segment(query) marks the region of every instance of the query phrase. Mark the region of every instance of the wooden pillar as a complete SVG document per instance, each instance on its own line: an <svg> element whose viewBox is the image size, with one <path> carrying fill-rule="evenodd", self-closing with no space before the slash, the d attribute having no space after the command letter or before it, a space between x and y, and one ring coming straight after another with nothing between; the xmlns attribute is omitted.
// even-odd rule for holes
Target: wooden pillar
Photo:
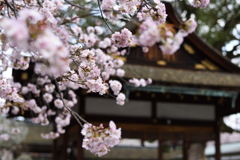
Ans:
<svg viewBox="0 0 240 160"><path fill-rule="evenodd" d="M68 151L67 153L68 147L68 132L66 132L63 136L63 146L59 146L57 147L61 147L61 151L63 155L64 156L60 157L60 159L65 160L69 159L68 158Z"/></svg>
<svg viewBox="0 0 240 160"><path fill-rule="evenodd" d="M188 155L189 145L188 141L184 140L182 146L182 150L183 160L188 160L189 159Z"/></svg>
<svg viewBox="0 0 240 160"><path fill-rule="evenodd" d="M218 123L217 123L215 127L215 160L221 160L221 150L220 135L220 131Z"/></svg>
<svg viewBox="0 0 240 160"><path fill-rule="evenodd" d="M53 154L52 159L54 160L58 160L58 158L57 154L58 156L57 151L57 140L55 140L57 139L53 140L53 145L52 156Z"/></svg>
<svg viewBox="0 0 240 160"><path fill-rule="evenodd" d="M80 139L78 143L79 144L77 149L78 151L78 155L77 160L84 160L84 151L82 147L82 139Z"/></svg>
<svg viewBox="0 0 240 160"><path fill-rule="evenodd" d="M163 160L163 142L160 138L158 141L158 160Z"/></svg>
<svg viewBox="0 0 240 160"><path fill-rule="evenodd" d="M53 141L53 155L52 159L55 160L66 160L68 155L67 154L67 140L68 140L66 135L64 135L66 134L62 135L58 138L54 140Z"/></svg>
<svg viewBox="0 0 240 160"><path fill-rule="evenodd" d="M221 160L221 150L220 146L221 148L220 135L220 119L221 115L219 115L219 108L222 108L222 106L216 105L215 108L215 127L214 125L215 137L214 135L215 139L215 160Z"/></svg>

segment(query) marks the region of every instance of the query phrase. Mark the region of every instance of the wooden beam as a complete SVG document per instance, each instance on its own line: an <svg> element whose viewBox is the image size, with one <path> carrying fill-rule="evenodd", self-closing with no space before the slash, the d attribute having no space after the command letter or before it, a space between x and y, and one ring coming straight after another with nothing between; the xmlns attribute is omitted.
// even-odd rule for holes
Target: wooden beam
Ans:
<svg viewBox="0 0 240 160"><path fill-rule="evenodd" d="M215 132L215 160L221 160L221 149L220 134L219 125L217 124L216 123Z"/></svg>
<svg viewBox="0 0 240 160"><path fill-rule="evenodd" d="M138 124L157 125L165 125L169 124L168 121L171 120L171 125L182 126L204 126L209 127L214 126L215 122L212 120L196 120L182 119L164 118L157 118L153 119L152 117L133 117L127 116L129 117L123 116L104 115L92 114L88 114L84 116L84 118L91 122L100 122L101 119L101 123L106 123L112 120L118 123L118 124L121 123Z"/></svg>
<svg viewBox="0 0 240 160"><path fill-rule="evenodd" d="M183 139L188 140L203 141L214 140L214 126L209 127L205 126L200 127L192 126L185 126L165 125L151 125L134 123L130 124L124 123L120 123L116 121L117 123L117 127L122 128L123 134L122 133L122 138L131 138L148 139L152 139L152 140L160 138L164 141L165 140L176 140ZM70 136L72 134L80 134L78 127L80 127L76 124L68 128L68 132L70 132ZM93 122L94 125L98 125L103 122L101 121L97 122ZM104 126L108 126L108 123L103 123Z"/></svg>
<svg viewBox="0 0 240 160"><path fill-rule="evenodd" d="M117 123L118 127L122 128L123 130L132 131L143 131L147 133L149 132L162 133L189 133L187 134L194 133L214 133L214 129L213 127L195 126L187 126L163 125L144 124L137 124L131 123L133 124L121 123ZM93 124L99 124L102 122L96 122ZM109 125L106 123L102 123L106 126Z"/></svg>
<svg viewBox="0 0 240 160"><path fill-rule="evenodd" d="M50 144L39 144L29 143L31 144L27 143L22 143L21 146L21 151L27 152L40 153L49 153L49 154L53 153L54 149L54 145Z"/></svg>

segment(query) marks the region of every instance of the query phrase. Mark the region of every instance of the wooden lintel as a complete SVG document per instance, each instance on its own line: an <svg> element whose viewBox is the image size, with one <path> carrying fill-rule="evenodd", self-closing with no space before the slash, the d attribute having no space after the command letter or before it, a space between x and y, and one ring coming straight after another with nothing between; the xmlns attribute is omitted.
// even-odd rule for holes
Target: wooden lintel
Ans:
<svg viewBox="0 0 240 160"><path fill-rule="evenodd" d="M183 126L165 125L160 125L142 124L131 124L123 123L119 123L116 125L124 130L131 131L139 131L150 132L167 133L203 133L214 133L214 127L191 126ZM94 124L99 124L98 122L94 122ZM103 124L107 126L109 124Z"/></svg>

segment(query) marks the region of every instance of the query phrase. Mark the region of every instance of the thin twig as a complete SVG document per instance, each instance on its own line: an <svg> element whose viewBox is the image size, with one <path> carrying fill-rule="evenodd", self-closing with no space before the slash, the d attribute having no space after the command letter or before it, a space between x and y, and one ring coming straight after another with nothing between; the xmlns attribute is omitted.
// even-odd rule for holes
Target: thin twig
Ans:
<svg viewBox="0 0 240 160"><path fill-rule="evenodd" d="M104 22L108 28L113 34L115 32L112 30L104 17L102 9L101 10L100 0L97 0L99 9L100 11L101 16Z"/></svg>
<svg viewBox="0 0 240 160"><path fill-rule="evenodd" d="M58 86L58 82L54 79L56 85L57 91L59 95L61 100L62 100L64 107L65 108L66 108L69 113L73 116L81 127L83 127L83 126L82 122L87 123L89 123L84 119L77 113L67 106L66 105L64 101L63 97Z"/></svg>
<svg viewBox="0 0 240 160"><path fill-rule="evenodd" d="M4 1L7 6L7 8L11 10L14 14L15 17L17 17L16 11L14 7L7 1L9 0L4 0ZM11 17L9 11L8 9L8 15Z"/></svg>
<svg viewBox="0 0 240 160"><path fill-rule="evenodd" d="M15 2L16 1L12 0L12 4L13 8L14 12L13 10L15 17L17 17L16 10L17 10L15 6Z"/></svg>

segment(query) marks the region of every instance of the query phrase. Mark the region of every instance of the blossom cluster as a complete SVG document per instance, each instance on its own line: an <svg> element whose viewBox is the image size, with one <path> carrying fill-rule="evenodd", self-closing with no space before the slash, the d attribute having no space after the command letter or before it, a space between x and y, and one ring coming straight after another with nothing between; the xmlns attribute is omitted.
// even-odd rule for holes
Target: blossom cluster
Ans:
<svg viewBox="0 0 240 160"><path fill-rule="evenodd" d="M30 65L33 69L34 75L27 84L14 83L12 80L4 78L0 75L0 98L7 100L0 111L3 113L10 113L16 115L26 111L32 113L31 121L38 124L45 125L52 123L56 126L53 132L41 134L43 138L52 139L56 138L65 133L65 129L70 123L73 112L72 109L77 103L77 96L75 90L83 89L90 93L95 93L101 95L110 94L116 98L116 103L120 105L125 105L126 97L120 81L115 79L124 77L125 72L122 68L124 64L123 57L129 54L129 47L142 46L144 52L148 52L148 48L158 45L163 54L173 55L180 47L185 37L195 31L197 25L195 20L191 18L179 26L174 26L166 22L167 16L165 4L159 0L115 0L89 1L85 3L81 0L78 4L73 1L55 0L43 0L45 1L34 0L28 1L22 0L16 1L4 1L0 8L1 13L0 18L0 74L10 67L17 70L27 70ZM88 123L84 125L82 132L84 136L83 147L89 150L99 156L106 154L110 148L118 144L121 136L121 132L112 121L110 122L109 127L105 129L102 125L98 126L94 126ZM144 87L152 83L152 79L140 79L132 78L128 82L136 87ZM205 8L209 3L209 0L192 0L191 4L195 7ZM7 139L7 135L0 135L0 138ZM85 15L90 15L88 19L84 18ZM80 14L84 9L84 15Z"/></svg>
<svg viewBox="0 0 240 160"><path fill-rule="evenodd" d="M165 5L159 0L150 1L132 0L103 0L101 6L105 16L109 19L115 19L113 20L119 19L123 17L132 17L136 16L137 17L139 21L143 21L148 18L151 17L155 19L159 23L163 23L166 21L166 17L167 17Z"/></svg>
<svg viewBox="0 0 240 160"><path fill-rule="evenodd" d="M38 76L35 83L29 83L25 86L22 86L20 93L26 97L25 101L20 109L23 108L34 113L36 115L30 120L34 123L43 125L47 125L51 123L50 119L54 119L54 122L56 130L54 132L46 133L41 134L43 138L54 139L65 133L65 127L69 125L71 118L71 114L66 110L73 108L77 103L77 97L75 93L70 87L69 85L58 82L54 83L48 76Z"/></svg>
<svg viewBox="0 0 240 160"><path fill-rule="evenodd" d="M15 85L10 79L0 78L0 98L9 100L15 102L23 102L24 100L18 93L18 88L13 85Z"/></svg>
<svg viewBox="0 0 240 160"><path fill-rule="evenodd" d="M86 149L100 157L101 156L103 156L109 152L110 148L111 148L120 143L121 133L121 129L116 127L115 123L112 121L110 121L109 126L110 127L105 128L102 124L98 126L94 126L94 125L88 123L84 124L81 134L84 136L83 140L82 147Z"/></svg>
<svg viewBox="0 0 240 160"><path fill-rule="evenodd" d="M45 60L49 64L48 73L49 75L57 77L69 70L69 62L68 58L69 52L62 39L56 34L58 30L56 28L57 24L49 21L44 9L39 11L35 9L22 9L19 13L18 19L4 18L1 20L0 27L3 29L4 35L9 42L6 50L10 49L14 49L13 53L10 57L12 61L12 67L16 69L27 69L29 62L29 57L33 57L36 60ZM21 54L25 51L25 55ZM28 52L28 56L24 56L27 54Z"/></svg>
<svg viewBox="0 0 240 160"><path fill-rule="evenodd" d="M144 87L152 83L152 79L150 79L150 78L146 80L142 78L141 79L133 78L129 80L129 83L133 85L135 87Z"/></svg>
<svg viewBox="0 0 240 160"><path fill-rule="evenodd" d="M208 6L210 2L210 0L192 0L194 1L190 2L194 7L200 8L204 8Z"/></svg>
<svg viewBox="0 0 240 160"><path fill-rule="evenodd" d="M34 62L34 67L35 77L32 82L22 86L19 83L17 88L10 84L10 81L3 79L1 82L1 97L11 102L7 104L12 105L11 109L7 108L6 112L11 111L12 114L18 115L21 110L33 112L32 122L43 125L51 124L50 120L54 119L54 124L56 124L56 131L41 134L43 138L52 139L56 138L65 132L65 127L70 124L71 116L68 109L70 109L78 102L74 90L81 88L87 89L90 92L95 92L101 94L107 94L111 80L108 84L109 77L115 75L123 77L125 73L121 68L124 63L122 60L114 58L110 54L123 55L127 52L124 50L119 51L118 47L126 47L131 43L132 33L127 29L123 29L117 36L118 32L107 37L102 35L105 30L99 26L84 29L78 26L71 26L68 32L63 26L59 25L60 21L54 17L54 14L61 4L56 1L44 1L40 10L35 7L31 9L24 9L20 10L17 19L11 18L2 18L0 27L2 29L7 42L3 49L3 53L6 53L8 59L11 59L10 63L3 64L5 68L11 67L18 69L26 70L29 66L30 60ZM68 40L70 38L79 41L74 45L69 46ZM54 83L54 77L62 79L58 84ZM112 87L115 97L119 94ZM79 47L79 42L84 44L84 48ZM126 99L121 99L122 103ZM98 48L93 47L98 45ZM21 102L16 104L15 102Z"/></svg>
<svg viewBox="0 0 240 160"><path fill-rule="evenodd" d="M167 17L165 4L159 0L149 1L131 0L127 0L119 2L116 0L103 0L102 4L102 8L107 18L112 19L112 16L117 16L113 13L117 12L118 17L120 18L122 14L127 15L125 14L132 15L136 15L140 24L137 34L133 38L132 46L133 45L143 46L143 51L148 53L148 47L151 47L156 44L159 44L159 48L162 50L163 54L174 54L180 47L183 41L184 37L191 33L195 31L197 25L195 19L191 18L185 22L181 27L176 30L170 25L165 22ZM203 0L196 0L190 3L196 7L206 7L210 1ZM121 39L118 32L118 39ZM111 14L110 13L110 11L114 12ZM124 37L122 34L122 40Z"/></svg>
<svg viewBox="0 0 240 160"><path fill-rule="evenodd" d="M140 45L145 47L143 51L145 50L147 53L148 49L145 48L150 47L158 43L161 50L164 55L171 55L175 53L180 47L183 42L184 38L185 37L195 31L197 24L194 18L190 18L190 19L184 22L182 26L176 30L172 25L168 24L167 23L158 25L153 19L150 18L146 20L140 25L139 32L140 33L139 37L139 41L138 41Z"/></svg>
<svg viewBox="0 0 240 160"><path fill-rule="evenodd" d="M1 18L1 23L0 28L2 29L4 38L2 48L2 68L12 67L15 69L28 69L30 61L35 63L34 73L43 76L48 76L56 78L61 77L64 81L63 83L74 86L74 89L83 88L91 92L99 93L101 95L109 93L109 89L113 89L113 92L117 99L126 99L122 92L119 97L120 91L116 92L110 79L113 76L123 77L125 73L121 68L125 62L115 57L124 56L127 52L126 48L136 45L143 46L145 51L150 47L158 43L161 49L164 54L174 54L183 41L183 38L194 31L196 27L196 22L192 19L189 20L176 32L165 23L167 15L165 5L159 0L150 1L130 0L119 1L117 0L103 0L101 6L102 11L106 14L115 14L115 10L117 14L135 16L139 19L140 25L137 33L135 36L129 29L125 28L108 35L106 29L99 25L83 27L74 21L79 22L78 18L72 17L75 18L70 26L60 25L69 19L62 19L57 16L60 12L62 6L73 7L66 4L62 1L47 0L43 2L40 8L37 6L38 2L34 1L29 2L29 9L22 7L21 1L17 2L19 9L17 18L9 18L5 17ZM45 99L50 98L49 94L44 94ZM83 43L83 47L78 46Z"/></svg>

